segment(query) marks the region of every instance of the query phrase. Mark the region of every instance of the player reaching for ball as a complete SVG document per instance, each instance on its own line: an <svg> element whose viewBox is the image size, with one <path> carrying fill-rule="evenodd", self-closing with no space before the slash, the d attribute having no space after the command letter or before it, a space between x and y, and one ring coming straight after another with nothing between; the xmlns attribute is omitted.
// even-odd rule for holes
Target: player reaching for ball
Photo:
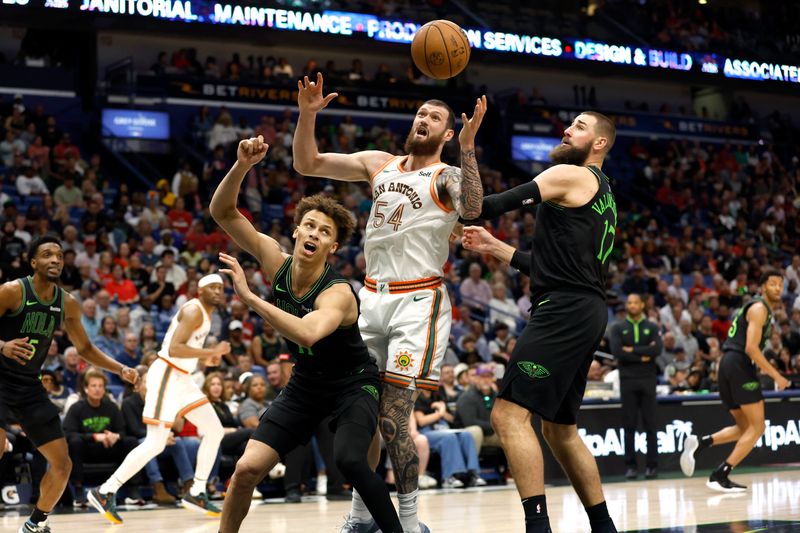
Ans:
<svg viewBox="0 0 800 533"><path fill-rule="evenodd" d="M475 136L486 111L486 96L477 99L472 118L462 114L463 128L460 133L461 169L450 166L440 160L443 147L454 135L454 113L445 102L430 99L418 109L405 144L406 156L394 156L382 151L364 151L351 154L319 153L315 139L315 116L336 97L336 92L323 97L323 77L319 73L315 83L306 78L298 82L299 117L293 143L294 167L301 174L347 181L370 181L373 192L373 206L367 223L365 247L367 277L359 295L361 302L360 330L372 356L378 361L384 386L380 409L380 429L394 468L398 493L400 519L405 532L415 533L429 529L417 519L418 459L416 448L409 434L408 425L418 388L437 390L439 369L447 344L451 322L450 302L442 283L443 267L449 253L449 237L459 217L476 218L480 213L483 191L475 155ZM353 506L342 532L371 532L378 531L358 492L354 491ZM370 456L370 465L374 470L379 458L376 446Z"/></svg>

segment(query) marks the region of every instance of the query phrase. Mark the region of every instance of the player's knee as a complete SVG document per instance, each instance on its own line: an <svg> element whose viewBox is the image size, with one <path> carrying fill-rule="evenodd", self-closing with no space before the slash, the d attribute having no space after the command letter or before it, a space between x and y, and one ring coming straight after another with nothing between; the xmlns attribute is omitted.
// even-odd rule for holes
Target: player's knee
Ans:
<svg viewBox="0 0 800 533"><path fill-rule="evenodd" d="M366 464L363 457L361 457L350 448L344 447L346 448L337 450L334 458L336 466L348 479L352 478L351 474L355 472Z"/></svg>
<svg viewBox="0 0 800 533"><path fill-rule="evenodd" d="M253 487L257 485L260 480L263 470L255 464L245 458L241 458L237 463L235 468L234 477L237 483L242 486L249 487Z"/></svg>
<svg viewBox="0 0 800 533"><path fill-rule="evenodd" d="M497 434L502 437L510 428L509 426L510 422L508 414L502 409L496 408L492 410L491 417L491 422L492 426Z"/></svg>
<svg viewBox="0 0 800 533"><path fill-rule="evenodd" d="M72 462L71 458L67 455L57 462L57 464L50 464L49 469L53 471L56 476L61 479L67 479L72 471Z"/></svg>

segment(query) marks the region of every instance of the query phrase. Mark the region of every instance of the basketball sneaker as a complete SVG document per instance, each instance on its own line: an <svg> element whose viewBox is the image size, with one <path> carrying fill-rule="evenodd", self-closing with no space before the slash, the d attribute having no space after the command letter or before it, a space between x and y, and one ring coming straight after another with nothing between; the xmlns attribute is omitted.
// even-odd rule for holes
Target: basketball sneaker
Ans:
<svg viewBox="0 0 800 533"><path fill-rule="evenodd" d="M698 437L694 435L689 435L684 441L683 446L683 450L680 457L680 466L682 471L685 476L690 477L692 476L695 470L695 459L694 455L699 445Z"/></svg>
<svg viewBox="0 0 800 533"><path fill-rule="evenodd" d="M49 527L47 519L44 522L34 523L29 520L27 520L19 529L18 533L51 533L51 529Z"/></svg>
<svg viewBox="0 0 800 533"><path fill-rule="evenodd" d="M88 493L87 497L90 504L112 524L122 524L123 521L116 509L116 495L113 493L105 494L101 494L98 488L94 488Z"/></svg>
<svg viewBox="0 0 800 533"><path fill-rule="evenodd" d="M219 517L221 514L221 510L209 501L207 493L204 492L197 496L187 494L181 499L180 504L186 509L202 513L210 517Z"/></svg>
<svg viewBox="0 0 800 533"><path fill-rule="evenodd" d="M374 520L370 518L370 522L364 523L355 521L349 514L345 517L345 521L340 530L340 533L379 533L380 529Z"/></svg>
<svg viewBox="0 0 800 533"><path fill-rule="evenodd" d="M728 493L735 493L744 492L748 489L745 486L738 484L730 480L728 476L715 471L711 473L711 474L706 484L708 488L716 491Z"/></svg>

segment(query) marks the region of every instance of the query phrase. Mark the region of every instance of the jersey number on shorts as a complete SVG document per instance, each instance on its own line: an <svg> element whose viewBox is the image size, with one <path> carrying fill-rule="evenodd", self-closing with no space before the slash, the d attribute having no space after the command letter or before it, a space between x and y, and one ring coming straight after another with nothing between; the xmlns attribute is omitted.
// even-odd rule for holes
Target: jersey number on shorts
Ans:
<svg viewBox="0 0 800 533"><path fill-rule="evenodd" d="M388 205L388 202L378 201L375 204L375 219L372 226L377 229L384 225L387 222L386 217L379 209ZM402 223L402 217L405 204L401 204L393 211L388 220L388 224L394 226L394 231L397 231Z"/></svg>

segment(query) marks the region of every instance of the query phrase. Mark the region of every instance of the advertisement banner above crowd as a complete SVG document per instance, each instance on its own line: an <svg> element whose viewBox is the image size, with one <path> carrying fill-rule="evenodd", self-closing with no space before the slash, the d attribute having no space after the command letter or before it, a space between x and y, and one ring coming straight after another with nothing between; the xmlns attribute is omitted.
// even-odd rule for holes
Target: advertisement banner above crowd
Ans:
<svg viewBox="0 0 800 533"><path fill-rule="evenodd" d="M417 22L368 14L338 11L313 11L244 5L234 2L220 2L209 0L1 0L0 13L4 9L45 9L51 13L60 10L111 17L133 17L200 24L210 24L326 34L348 37L358 36L390 43L410 43L421 24ZM750 61L740 58L726 58L710 52L680 52L658 48L592 41L583 37L568 38L540 35L519 34L483 28L465 27L465 33L473 49L568 60L598 62L654 70L690 71L709 75L748 80L800 83L800 67L796 64L785 64Z"/></svg>
<svg viewBox="0 0 800 533"><path fill-rule="evenodd" d="M756 140L756 129L746 124L734 124L683 116L675 116L630 112L603 112L615 122L618 135L640 136L693 138L717 142L752 142ZM541 136L551 136L560 138L562 132L582 110L562 109L530 106L522 109L515 113L515 122L512 127L514 134L525 134L534 133Z"/></svg>

